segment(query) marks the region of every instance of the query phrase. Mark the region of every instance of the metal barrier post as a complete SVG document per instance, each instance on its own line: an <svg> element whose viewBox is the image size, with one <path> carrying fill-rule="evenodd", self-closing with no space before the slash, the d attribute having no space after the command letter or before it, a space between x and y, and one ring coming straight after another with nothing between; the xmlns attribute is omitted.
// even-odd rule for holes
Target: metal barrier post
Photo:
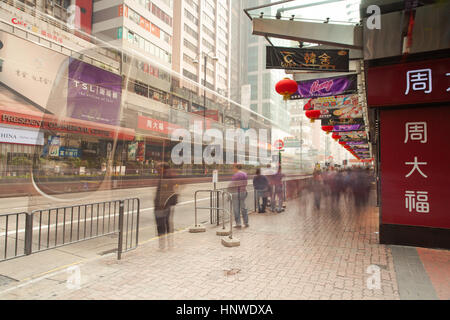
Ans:
<svg viewBox="0 0 450 320"><path fill-rule="evenodd" d="M233 203L232 205L233 200L233 196L229 193L227 192L228 196L229 194L231 210L229 211L230 213L230 233L229 237L226 237L222 238L222 245L226 247L233 247L240 246L240 240L236 238L233 239L232 224L232 219Z"/></svg>
<svg viewBox="0 0 450 320"><path fill-rule="evenodd" d="M121 260L121 256L123 247L123 233L124 213L124 202L125 201L121 200L119 202L119 229L118 246L118 250L117 259L120 260Z"/></svg>
<svg viewBox="0 0 450 320"><path fill-rule="evenodd" d="M139 227L140 213L140 200L139 198L135 199L137 200L137 214L136 218L137 216L136 227L136 248L138 245Z"/></svg>
<svg viewBox="0 0 450 320"><path fill-rule="evenodd" d="M194 195L195 213L195 222L194 226L189 229L190 234L191 233L195 233L206 232L206 228L198 224L197 217L197 194L200 192L207 192L204 190L197 190ZM208 190L206 191L210 192L212 191Z"/></svg>
<svg viewBox="0 0 450 320"><path fill-rule="evenodd" d="M226 231L225 228L225 215L227 210L225 208L225 193L227 192L222 191L218 191L218 196L220 192L222 195L222 201L224 208L223 206L222 213L222 221L223 219L222 226L222 230L217 231L216 234L216 235L221 236L225 236L229 235L232 231ZM230 221L231 219L231 211L229 211L230 213ZM217 210L218 212L221 210Z"/></svg>
<svg viewBox="0 0 450 320"><path fill-rule="evenodd" d="M30 255L32 252L32 247L33 227L33 215L31 214L27 214L26 216L25 235L25 245L24 250L25 255Z"/></svg>

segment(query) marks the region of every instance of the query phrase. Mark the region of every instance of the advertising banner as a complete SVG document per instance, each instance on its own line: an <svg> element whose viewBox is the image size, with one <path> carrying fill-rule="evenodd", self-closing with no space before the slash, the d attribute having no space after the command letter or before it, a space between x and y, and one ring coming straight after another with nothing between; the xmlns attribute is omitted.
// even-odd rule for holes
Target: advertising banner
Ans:
<svg viewBox="0 0 450 320"><path fill-rule="evenodd" d="M304 110L317 110L334 109L353 106L354 107L358 106L359 102L358 94L353 94L351 95L343 95L324 97L316 98L312 99L304 106Z"/></svg>
<svg viewBox="0 0 450 320"><path fill-rule="evenodd" d="M145 141L139 141L138 143L136 156L136 160L140 162L143 162L145 159Z"/></svg>
<svg viewBox="0 0 450 320"><path fill-rule="evenodd" d="M3 44L0 54L0 58L3 62L0 74L0 81L7 86L43 108L47 108L48 103L54 84L56 78L60 69L67 57L66 56L41 46L8 34L0 30L0 40Z"/></svg>
<svg viewBox="0 0 450 320"><path fill-rule="evenodd" d="M27 130L12 128L4 127L0 127L0 142L3 143L24 144L25 145L40 145L40 146L44 145L44 133L36 130Z"/></svg>
<svg viewBox="0 0 450 320"><path fill-rule="evenodd" d="M343 132L352 131L359 131L365 129L364 124L354 124L350 125L334 125L333 132L338 132L345 131Z"/></svg>
<svg viewBox="0 0 450 320"><path fill-rule="evenodd" d="M128 161L135 161L136 159L137 148L138 146L138 142L131 142L130 144L129 142L127 156Z"/></svg>
<svg viewBox="0 0 450 320"><path fill-rule="evenodd" d="M347 119L362 118L363 116L363 111L362 106L350 106L348 107L341 108L335 109L328 109L320 110L321 112L321 116L320 114L319 119L332 119L330 118L339 119Z"/></svg>
<svg viewBox="0 0 450 320"><path fill-rule="evenodd" d="M303 81L298 81L298 88L297 92L292 95L290 99L292 100L301 99L332 96L355 93L357 90L357 74L352 74L350 75L342 76L309 80Z"/></svg>
<svg viewBox="0 0 450 320"><path fill-rule="evenodd" d="M76 59L70 58L69 63L67 106L67 115L73 118L112 125L118 125L120 112L121 98L121 76L104 70Z"/></svg>
<svg viewBox="0 0 450 320"><path fill-rule="evenodd" d="M346 118L342 119L334 118L330 118L328 119L321 119L321 124L322 126L345 125L350 125L359 124L364 125L364 119L362 118Z"/></svg>
<svg viewBox="0 0 450 320"><path fill-rule="evenodd" d="M273 69L298 70L311 70L330 71L334 72L339 71L348 72L349 68L349 50L333 49L312 49L294 48L282 47L266 46L266 69Z"/></svg>

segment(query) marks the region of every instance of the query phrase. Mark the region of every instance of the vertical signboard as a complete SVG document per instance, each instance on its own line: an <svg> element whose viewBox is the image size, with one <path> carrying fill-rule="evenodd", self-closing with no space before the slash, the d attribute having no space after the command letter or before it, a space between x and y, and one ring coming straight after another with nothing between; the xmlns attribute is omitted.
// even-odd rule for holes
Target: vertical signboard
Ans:
<svg viewBox="0 0 450 320"><path fill-rule="evenodd" d="M76 59L70 58L69 64L67 106L67 115L73 118L107 124L114 125L118 125L121 101L121 76L104 70Z"/></svg>
<svg viewBox="0 0 450 320"><path fill-rule="evenodd" d="M448 145L448 127L442 120L450 118L450 107L433 107L410 109L380 110L380 138L381 170L382 224L440 228L450 229L450 219L447 201L450 197L450 149Z"/></svg>

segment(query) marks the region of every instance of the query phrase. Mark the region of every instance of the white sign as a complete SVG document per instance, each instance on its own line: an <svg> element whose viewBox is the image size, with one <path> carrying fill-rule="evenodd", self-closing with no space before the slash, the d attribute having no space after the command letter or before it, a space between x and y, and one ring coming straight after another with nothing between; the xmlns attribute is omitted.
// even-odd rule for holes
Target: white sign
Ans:
<svg viewBox="0 0 450 320"><path fill-rule="evenodd" d="M0 142L5 143L23 144L28 145L44 145L44 133L36 130L28 130L16 129L12 128L0 127Z"/></svg>
<svg viewBox="0 0 450 320"><path fill-rule="evenodd" d="M218 183L218 170L213 170L213 183Z"/></svg>

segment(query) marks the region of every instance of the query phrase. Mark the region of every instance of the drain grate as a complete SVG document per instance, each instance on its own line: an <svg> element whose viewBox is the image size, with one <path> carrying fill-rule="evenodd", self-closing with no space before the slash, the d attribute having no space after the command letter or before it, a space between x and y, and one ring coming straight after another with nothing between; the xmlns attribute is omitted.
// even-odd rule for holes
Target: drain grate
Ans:
<svg viewBox="0 0 450 320"><path fill-rule="evenodd" d="M9 277L8 276L0 275L0 287L3 286L5 286L11 283L18 282L20 281Z"/></svg>

